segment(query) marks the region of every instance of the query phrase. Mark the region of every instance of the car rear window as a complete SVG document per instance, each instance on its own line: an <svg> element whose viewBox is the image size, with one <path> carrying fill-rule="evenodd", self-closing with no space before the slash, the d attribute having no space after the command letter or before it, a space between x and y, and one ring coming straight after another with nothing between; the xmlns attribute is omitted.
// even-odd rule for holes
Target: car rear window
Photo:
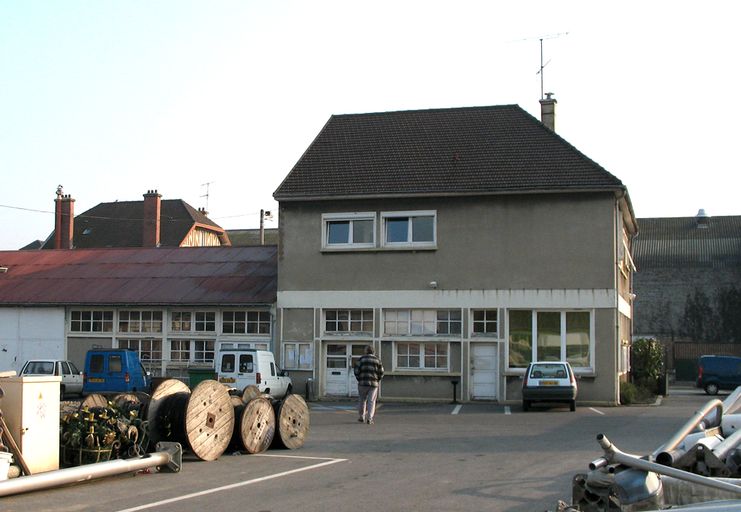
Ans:
<svg viewBox="0 0 741 512"><path fill-rule="evenodd" d="M27 367L24 373L26 374L41 375L54 375L54 362L49 361L45 362L35 361L37 362L30 362Z"/></svg>
<svg viewBox="0 0 741 512"><path fill-rule="evenodd" d="M542 364L533 364L529 377L534 379L545 378L556 378L560 379L568 377L568 373L565 365L556 363L549 364L546 363Z"/></svg>

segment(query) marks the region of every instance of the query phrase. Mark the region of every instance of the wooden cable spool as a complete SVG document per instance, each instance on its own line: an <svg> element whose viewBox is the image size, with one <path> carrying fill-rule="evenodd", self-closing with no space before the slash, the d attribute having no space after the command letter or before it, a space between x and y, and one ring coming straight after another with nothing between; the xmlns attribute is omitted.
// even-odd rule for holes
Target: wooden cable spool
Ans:
<svg viewBox="0 0 741 512"><path fill-rule="evenodd" d="M154 443L160 440L177 441L190 449L199 459L208 461L215 460L224 453L230 441L234 426L234 411L227 388L222 384L214 380L205 380L198 384L191 392L185 384L174 379L169 379L158 386L151 398L147 416L150 423L150 437Z"/></svg>
<svg viewBox="0 0 741 512"><path fill-rule="evenodd" d="M257 385L251 384L244 387L241 399L244 404L248 403L253 399L262 396L262 392L260 390Z"/></svg>
<svg viewBox="0 0 741 512"><path fill-rule="evenodd" d="M93 393L94 394L87 395L81 403L79 409L81 410L85 408L90 409L96 407L108 407L108 400L105 396L101 394Z"/></svg>
<svg viewBox="0 0 741 512"><path fill-rule="evenodd" d="M143 418L147 417L145 411L150 399L148 394L141 392L136 392L134 393L122 393L115 396L111 401L118 409L127 413L133 410L137 411L138 415Z"/></svg>
<svg viewBox="0 0 741 512"><path fill-rule="evenodd" d="M230 446L251 454L261 453L267 450L273 441L275 430L275 415L272 404L269 398L264 396L254 398L245 404L241 403L235 407L235 426Z"/></svg>
<svg viewBox="0 0 741 512"><path fill-rule="evenodd" d="M310 419L309 408L306 402L300 395L294 394L288 394L283 401L274 402L276 421L276 430L273 441L273 446L279 448L297 449L303 446L310 429Z"/></svg>

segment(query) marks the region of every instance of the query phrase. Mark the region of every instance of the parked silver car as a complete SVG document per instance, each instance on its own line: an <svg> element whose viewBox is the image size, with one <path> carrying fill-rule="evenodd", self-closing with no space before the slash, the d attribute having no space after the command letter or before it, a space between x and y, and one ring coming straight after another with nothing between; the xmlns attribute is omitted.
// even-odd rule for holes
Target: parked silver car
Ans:
<svg viewBox="0 0 741 512"><path fill-rule="evenodd" d="M560 361L549 361L547 362L531 362L526 371L523 383L522 394L523 399L522 403L524 411L528 411L533 402L568 403L571 411L576 411L577 384L573 370L568 362Z"/></svg>
<svg viewBox="0 0 741 512"><path fill-rule="evenodd" d="M57 360L48 360L37 359L27 361L24 365L21 371L21 376L47 375L61 376L60 391L60 397L64 398L65 394L81 394L83 385L83 374L71 361Z"/></svg>

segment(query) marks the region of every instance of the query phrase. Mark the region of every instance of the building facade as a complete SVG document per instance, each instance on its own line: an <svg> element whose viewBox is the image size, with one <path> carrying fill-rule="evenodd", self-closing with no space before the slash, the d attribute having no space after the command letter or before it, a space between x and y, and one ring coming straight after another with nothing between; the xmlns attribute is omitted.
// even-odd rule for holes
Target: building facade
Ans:
<svg viewBox="0 0 741 512"><path fill-rule="evenodd" d="M296 362L293 377L311 378L319 396L353 396L357 391L351 366L368 344L374 345L387 369L380 395L389 398L457 399L519 400L522 375L532 360L570 360L580 378L580 401L616 404L619 400L619 379L627 370L631 325L631 239L637 228L624 185L517 106L505 106L333 116L273 196L280 202L278 273L278 339L284 362L292 356Z"/></svg>

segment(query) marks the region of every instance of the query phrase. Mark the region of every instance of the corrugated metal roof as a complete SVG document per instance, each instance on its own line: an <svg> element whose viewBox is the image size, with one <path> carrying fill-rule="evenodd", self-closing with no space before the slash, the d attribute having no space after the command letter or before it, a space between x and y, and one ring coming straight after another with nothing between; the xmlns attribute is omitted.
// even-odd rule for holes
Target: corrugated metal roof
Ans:
<svg viewBox="0 0 741 512"><path fill-rule="evenodd" d="M98 305L158 305L171 304L194 305L241 305L275 303L277 295L277 248L273 246L250 247L144 248L88 249L34 251L0 251L0 266L7 267L7 272L0 274L0 305L66 305L75 304Z"/></svg>
<svg viewBox="0 0 741 512"><path fill-rule="evenodd" d="M633 256L638 270L659 267L703 267L724 268L741 266L741 216L720 216L716 217L708 217L706 227L698 227L698 217L644 218L638 219L639 233L633 242Z"/></svg>
<svg viewBox="0 0 741 512"><path fill-rule="evenodd" d="M471 194L490 194L537 191L625 190L623 183L517 105L420 110L332 116L274 194L276 200L283 201L348 197Z"/></svg>

